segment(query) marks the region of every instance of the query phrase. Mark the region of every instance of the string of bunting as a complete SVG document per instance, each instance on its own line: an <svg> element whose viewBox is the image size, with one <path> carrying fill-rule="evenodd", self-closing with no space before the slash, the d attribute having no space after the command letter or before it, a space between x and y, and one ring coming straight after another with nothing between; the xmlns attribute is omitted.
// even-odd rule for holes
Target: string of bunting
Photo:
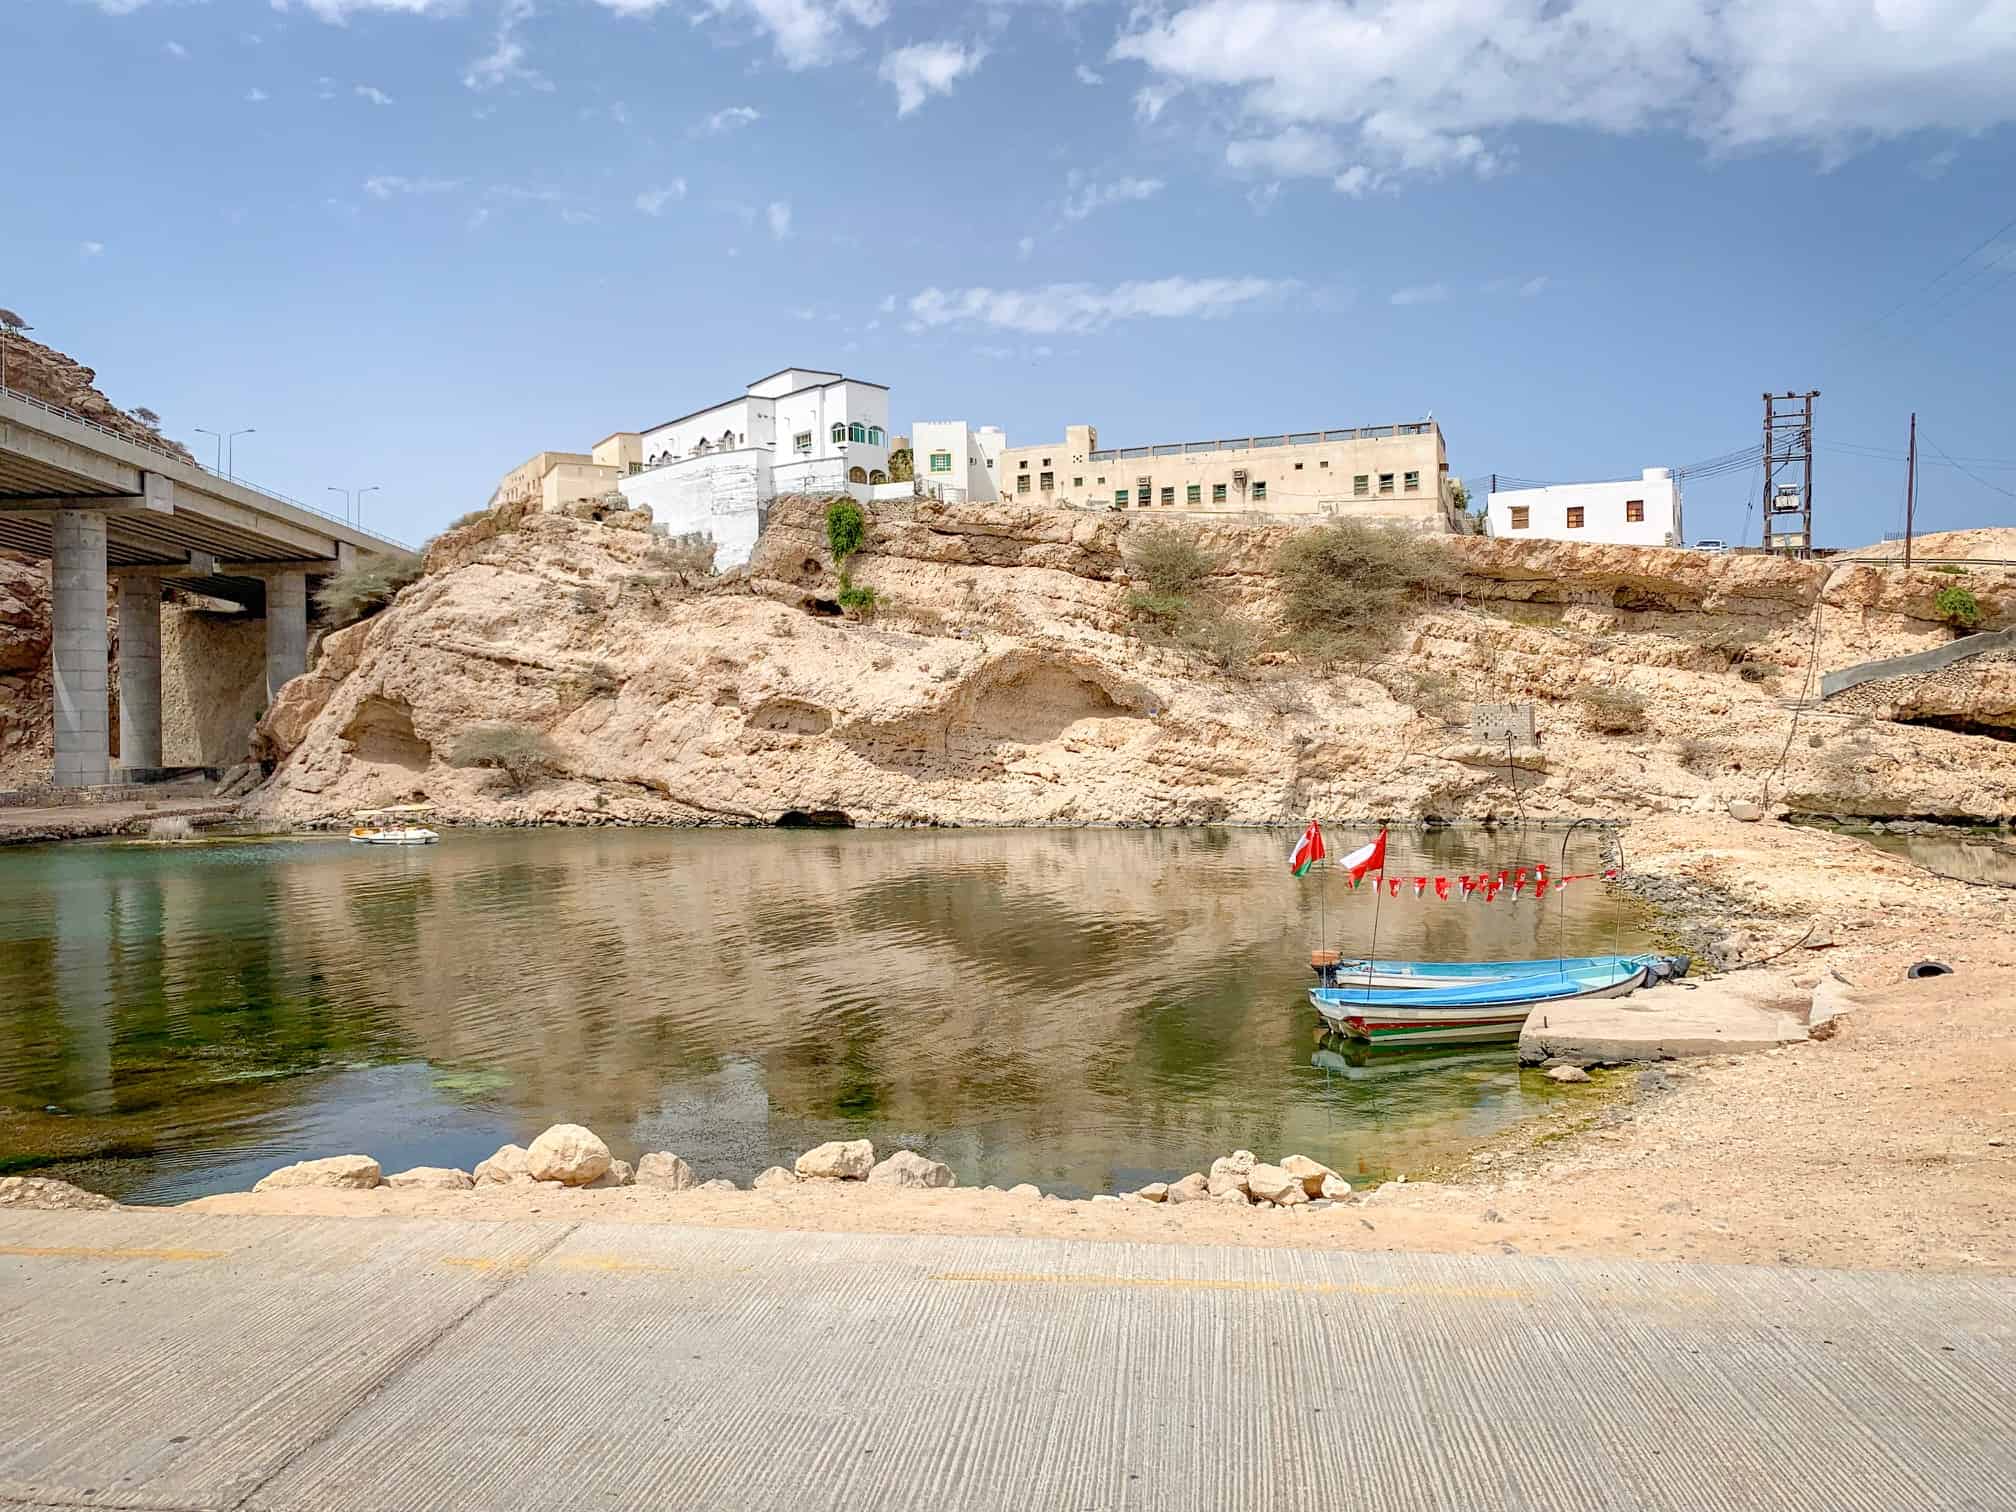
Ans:
<svg viewBox="0 0 2016 1512"><path fill-rule="evenodd" d="M1525 897L1544 899L1550 889L1558 891L1574 884L1596 879L1613 880L1619 875L1616 868L1580 874L1550 874L1544 862L1490 872L1444 876L1388 877L1381 871L1363 879L1363 884L1376 889L1384 885L1388 896L1398 898L1409 885L1415 897L1423 898L1431 891L1438 900L1495 902L1504 894L1515 900ZM1362 882L1346 872L1346 886L1355 891Z"/></svg>

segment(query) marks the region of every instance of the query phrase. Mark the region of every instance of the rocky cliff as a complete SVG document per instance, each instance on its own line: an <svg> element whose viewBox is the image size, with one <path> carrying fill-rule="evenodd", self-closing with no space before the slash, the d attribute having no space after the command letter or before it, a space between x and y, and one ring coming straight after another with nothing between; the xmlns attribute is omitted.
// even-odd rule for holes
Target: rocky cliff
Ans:
<svg viewBox="0 0 2016 1512"><path fill-rule="evenodd" d="M879 597L872 621L842 617L818 504L781 499L749 570L707 580L653 570L651 537L627 521L491 515L435 541L425 576L379 616L326 637L317 667L284 690L257 735L278 770L255 804L273 815L312 821L378 803L426 798L452 819L509 822L772 822L793 815L889 824L1286 822L1304 815L1577 815L1713 809L1732 798L1859 814L2016 815L2016 762L2002 739L1791 707L1820 669L1932 646L1951 635L1932 602L1950 576L1765 558L1467 538L1446 542L1454 577L1387 627L1390 650L1364 666L1315 667L1274 651L1235 672L1139 635L1129 566L1146 525L1124 517L1001 507L878 506L853 574ZM1282 611L1273 555L1293 527L1193 522L1215 600L1265 633ZM448 749L470 723L500 719L546 731L563 753L556 769L518 793L500 773L449 766ZM1533 704L1537 744L1478 743L1471 722L1478 703ZM2009 576L1982 570L1970 578L1992 628L2016 613Z"/></svg>
<svg viewBox="0 0 2016 1512"><path fill-rule="evenodd" d="M143 411L121 411L96 387L96 372L63 353L20 334L6 337L5 384L9 389L69 411L127 439L168 451L188 463L195 460L184 446L162 436L156 422L141 418Z"/></svg>

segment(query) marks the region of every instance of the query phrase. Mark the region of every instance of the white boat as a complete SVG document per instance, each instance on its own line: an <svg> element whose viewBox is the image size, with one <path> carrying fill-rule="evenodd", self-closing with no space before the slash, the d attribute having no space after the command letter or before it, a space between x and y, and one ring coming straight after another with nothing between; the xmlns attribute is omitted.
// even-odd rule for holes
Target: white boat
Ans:
<svg viewBox="0 0 2016 1512"><path fill-rule="evenodd" d="M360 811L353 815L354 823L349 837L352 843L391 845L416 845L437 843L440 835L420 822L421 817L432 812L434 806L426 804L410 804Z"/></svg>

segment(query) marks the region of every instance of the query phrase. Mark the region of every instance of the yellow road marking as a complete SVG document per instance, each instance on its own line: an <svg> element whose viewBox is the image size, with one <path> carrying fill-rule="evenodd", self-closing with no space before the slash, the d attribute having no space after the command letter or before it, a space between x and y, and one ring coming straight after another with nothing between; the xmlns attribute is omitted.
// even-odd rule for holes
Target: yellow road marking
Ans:
<svg viewBox="0 0 2016 1512"><path fill-rule="evenodd" d="M1179 1277L1134 1277L1107 1275L994 1272L941 1272L930 1275L932 1281L973 1282L1009 1285L1087 1286L1181 1290L1452 1298L1483 1300L1530 1300L1532 1292L1512 1288L1447 1286L1428 1284L1326 1283Z"/></svg>
<svg viewBox="0 0 2016 1512"><path fill-rule="evenodd" d="M521 1257L491 1257L469 1256L445 1257L440 1264L482 1271L505 1271L522 1273L537 1264L542 1269L620 1274L627 1273L693 1275L696 1267L687 1264L673 1265L631 1260L618 1256L593 1254L550 1258L537 1261ZM741 1269L726 1274L741 1274ZM724 1274L715 1270L709 1274Z"/></svg>
<svg viewBox="0 0 2016 1512"><path fill-rule="evenodd" d="M197 1262L225 1258L229 1252L212 1250L150 1248L119 1248L76 1246L44 1246L0 1245L0 1256L12 1257L120 1260L154 1260L176 1262Z"/></svg>

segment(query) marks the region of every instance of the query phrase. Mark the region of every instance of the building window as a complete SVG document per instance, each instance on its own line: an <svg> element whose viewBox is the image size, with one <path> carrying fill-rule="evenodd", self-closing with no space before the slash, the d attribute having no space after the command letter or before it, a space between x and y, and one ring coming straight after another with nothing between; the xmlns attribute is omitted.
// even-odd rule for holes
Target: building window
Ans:
<svg viewBox="0 0 2016 1512"><path fill-rule="evenodd" d="M1054 492L1054 474L1049 471L1045 471L1040 474L1039 483L1040 490L1044 492Z"/></svg>
<svg viewBox="0 0 2016 1512"><path fill-rule="evenodd" d="M1628 500L1625 506L1625 517L1627 522L1636 523L1642 523L1645 517L1643 500Z"/></svg>
<svg viewBox="0 0 2016 1512"><path fill-rule="evenodd" d="M1390 495L1394 493L1395 474L1390 473L1380 473L1378 491L1380 495Z"/></svg>
<svg viewBox="0 0 2016 1512"><path fill-rule="evenodd" d="M831 429L831 437L834 444L838 445L845 444L847 440L847 426L843 423L835 423Z"/></svg>
<svg viewBox="0 0 2016 1512"><path fill-rule="evenodd" d="M1050 468L1053 459L1046 457L1042 459L1042 466L1045 468Z"/></svg>
<svg viewBox="0 0 2016 1512"><path fill-rule="evenodd" d="M884 444L886 439L885 434L881 428L870 426L868 430L868 443L879 446Z"/></svg>
<svg viewBox="0 0 2016 1512"><path fill-rule="evenodd" d="M929 471L933 473L950 473L952 469L952 459L949 451L932 451L929 456Z"/></svg>
<svg viewBox="0 0 2016 1512"><path fill-rule="evenodd" d="M1129 492L1125 487L1115 490L1114 502L1116 507L1124 508L1129 503Z"/></svg>
<svg viewBox="0 0 2016 1512"><path fill-rule="evenodd" d="M1585 511L1583 506L1569 506L1566 511L1566 528L1583 528L1585 521Z"/></svg>
<svg viewBox="0 0 2016 1512"><path fill-rule="evenodd" d="M1201 485L1194 483L1186 485L1186 505L1198 505L1201 501Z"/></svg>
<svg viewBox="0 0 2016 1512"><path fill-rule="evenodd" d="M1072 486L1074 489L1082 489L1084 485L1084 481L1082 476L1074 476L1072 480Z"/></svg>
<svg viewBox="0 0 2016 1512"><path fill-rule="evenodd" d="M1403 490L1410 492L1419 491L1420 485L1420 475L1418 471L1406 471L1403 476Z"/></svg>
<svg viewBox="0 0 2016 1512"><path fill-rule="evenodd" d="M1355 496L1368 496L1370 491L1370 475L1360 474L1354 476L1353 492Z"/></svg>
<svg viewBox="0 0 2016 1512"><path fill-rule="evenodd" d="M1030 477L1025 474L1017 476L1017 492L1027 494L1030 490Z"/></svg>
<svg viewBox="0 0 2016 1512"><path fill-rule="evenodd" d="M813 434L809 432L795 433L793 440L793 448L795 454L808 454L812 451Z"/></svg>
<svg viewBox="0 0 2016 1512"><path fill-rule="evenodd" d="M1319 469L1327 469L1330 465L1328 460L1319 461Z"/></svg>
<svg viewBox="0 0 2016 1512"><path fill-rule="evenodd" d="M871 484L882 485L890 481L886 473L879 469L870 471L868 480Z"/></svg>
<svg viewBox="0 0 2016 1512"><path fill-rule="evenodd" d="M1160 504L1165 507L1174 506L1174 486L1163 486L1160 491Z"/></svg>
<svg viewBox="0 0 2016 1512"><path fill-rule="evenodd" d="M1137 507L1148 507L1151 501L1151 488L1146 485L1140 485L1137 490Z"/></svg>
<svg viewBox="0 0 2016 1512"><path fill-rule="evenodd" d="M1223 483L1213 483L1212 488L1212 502L1217 503L1225 502L1227 498L1227 485Z"/></svg>
<svg viewBox="0 0 2016 1512"><path fill-rule="evenodd" d="M848 437L851 442L864 443L868 440L866 427L856 421L848 426Z"/></svg>
<svg viewBox="0 0 2016 1512"><path fill-rule="evenodd" d="M1296 462L1293 466L1295 471L1304 470L1304 464L1300 462Z"/></svg>
<svg viewBox="0 0 2016 1512"><path fill-rule="evenodd" d="M1018 468L1023 471L1027 471L1029 467L1029 462L1025 459L1018 461Z"/></svg>
<svg viewBox="0 0 2016 1512"><path fill-rule="evenodd" d="M633 461L628 464L628 471L630 475L638 475L643 469L643 464L637 461Z"/></svg>
<svg viewBox="0 0 2016 1512"><path fill-rule="evenodd" d="M848 478L851 483L865 483L869 481L866 471L862 467L856 466L849 470Z"/></svg>
<svg viewBox="0 0 2016 1512"><path fill-rule="evenodd" d="M1099 475L1096 479L1096 484L1103 486L1106 482L1104 475Z"/></svg>
<svg viewBox="0 0 2016 1512"><path fill-rule="evenodd" d="M1530 518L1530 508L1526 506L1510 506L1510 525L1512 529L1521 530L1529 528Z"/></svg>
<svg viewBox="0 0 2016 1512"><path fill-rule="evenodd" d="M1263 481L1255 481L1252 486L1252 499L1257 502L1264 502L1267 497L1267 484Z"/></svg>

